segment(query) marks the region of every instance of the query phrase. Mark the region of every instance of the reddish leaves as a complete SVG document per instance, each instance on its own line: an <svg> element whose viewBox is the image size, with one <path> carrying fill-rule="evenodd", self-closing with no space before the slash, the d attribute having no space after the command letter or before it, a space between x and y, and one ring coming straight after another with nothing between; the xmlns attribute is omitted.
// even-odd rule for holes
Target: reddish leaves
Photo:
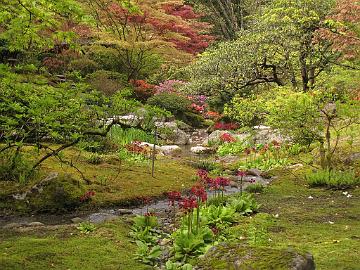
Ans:
<svg viewBox="0 0 360 270"><path fill-rule="evenodd" d="M93 196L95 196L95 191L90 190L88 191L83 195L80 198L80 202L86 202L90 201Z"/></svg>
<svg viewBox="0 0 360 270"><path fill-rule="evenodd" d="M216 124L215 122L214 129L217 130L236 130L238 127L239 126L235 123L229 123L217 122Z"/></svg>
<svg viewBox="0 0 360 270"><path fill-rule="evenodd" d="M223 142L235 142L236 140L232 135L228 133L225 133L220 136L220 140Z"/></svg>
<svg viewBox="0 0 360 270"><path fill-rule="evenodd" d="M138 99L141 101L145 101L149 98L155 94L155 86L146 82L147 81L141 80L131 80L130 82L134 87L134 91L137 99Z"/></svg>

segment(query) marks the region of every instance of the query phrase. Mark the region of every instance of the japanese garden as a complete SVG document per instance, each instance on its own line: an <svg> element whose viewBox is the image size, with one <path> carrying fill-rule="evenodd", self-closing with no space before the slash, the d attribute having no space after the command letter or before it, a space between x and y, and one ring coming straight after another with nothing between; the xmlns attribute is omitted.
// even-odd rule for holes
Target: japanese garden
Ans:
<svg viewBox="0 0 360 270"><path fill-rule="evenodd" d="M251 270L360 270L360 1L354 0L0 0L0 269L123 270Z"/></svg>

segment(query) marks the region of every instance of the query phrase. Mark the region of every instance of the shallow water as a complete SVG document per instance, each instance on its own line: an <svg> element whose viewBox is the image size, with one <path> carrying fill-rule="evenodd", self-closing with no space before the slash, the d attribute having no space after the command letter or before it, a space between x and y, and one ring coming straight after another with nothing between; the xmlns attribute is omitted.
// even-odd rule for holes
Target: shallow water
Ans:
<svg viewBox="0 0 360 270"><path fill-rule="evenodd" d="M24 226L32 222L40 222L46 225L55 225L72 224L72 219L76 217L80 218L85 221L90 221L95 223L99 223L124 215L124 212L129 212L129 214L143 214L150 210L156 212L164 212L169 209L169 204L167 199L162 199L150 204L139 207L119 208L114 207L110 208L99 209L91 211L76 211L71 213L61 214L40 214L28 216L9 216L0 218L0 227L3 227L9 224L14 223ZM265 185L269 183L272 179L265 179L259 176L244 176L243 190L249 185L252 179ZM240 188L236 187L226 187L223 195L231 195L240 192ZM212 191L208 191L208 197L212 197L215 193Z"/></svg>

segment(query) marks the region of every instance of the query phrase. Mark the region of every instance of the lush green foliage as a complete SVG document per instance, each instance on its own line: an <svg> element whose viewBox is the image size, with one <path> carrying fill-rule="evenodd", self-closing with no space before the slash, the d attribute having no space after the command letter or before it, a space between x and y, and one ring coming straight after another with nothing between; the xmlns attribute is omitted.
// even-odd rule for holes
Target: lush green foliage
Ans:
<svg viewBox="0 0 360 270"><path fill-rule="evenodd" d="M125 130L120 127L116 126L114 126L111 130L109 134L110 139L115 143L119 145L123 146L130 143L134 141L141 141L146 142L153 143L154 139L154 135L150 134L143 130L133 128Z"/></svg>
<svg viewBox="0 0 360 270"><path fill-rule="evenodd" d="M241 127L252 127L261 123L264 119L266 111L265 107L265 103L266 97L260 96L251 96L246 98L239 96L241 95L236 95L231 101L230 103L226 104L224 110L224 114L230 118L238 122Z"/></svg>
<svg viewBox="0 0 360 270"><path fill-rule="evenodd" d="M166 93L163 93L156 95L151 98L148 100L148 104L159 107L171 112L175 115L179 117L183 116L185 112L189 111L190 109L191 102L187 99L183 97L176 94Z"/></svg>
<svg viewBox="0 0 360 270"><path fill-rule="evenodd" d="M96 230L96 226L94 224L87 222L82 222L82 224L81 222L77 228L81 233L88 234L94 232Z"/></svg>
<svg viewBox="0 0 360 270"><path fill-rule="evenodd" d="M0 39L4 40L11 51L21 51L28 52L37 49L47 49L51 48L56 44L63 42L73 42L75 37L74 32L68 31L63 31L62 24L65 20L69 20L78 21L82 20L82 11L78 1L68 0L57 1L55 0L42 0L35 2L28 0L17 1L7 0L2 2L0 9L0 25L4 28L0 33Z"/></svg>
<svg viewBox="0 0 360 270"><path fill-rule="evenodd" d="M221 155L219 156L234 155L238 155L244 152L244 151L247 147L246 143L242 142L231 142L227 143L224 143L219 146L217 150L217 154Z"/></svg>
<svg viewBox="0 0 360 270"><path fill-rule="evenodd" d="M355 100L349 100L346 96L338 101L331 93L316 91L309 93L303 93L286 90L279 93L275 99L268 103L267 108L269 112L267 119L267 123L274 128L281 130L283 134L287 134L295 141L309 145L314 142L318 142L320 145L321 165L323 168L332 166L332 157L337 148L338 143L343 131L354 125L359 124L359 101ZM332 136L335 136L335 142L331 142Z"/></svg>
<svg viewBox="0 0 360 270"><path fill-rule="evenodd" d="M308 174L305 176L308 183L311 187L325 187L337 189L342 189L356 186L356 185L360 184L360 178L356 175L354 171L350 171L321 170Z"/></svg>

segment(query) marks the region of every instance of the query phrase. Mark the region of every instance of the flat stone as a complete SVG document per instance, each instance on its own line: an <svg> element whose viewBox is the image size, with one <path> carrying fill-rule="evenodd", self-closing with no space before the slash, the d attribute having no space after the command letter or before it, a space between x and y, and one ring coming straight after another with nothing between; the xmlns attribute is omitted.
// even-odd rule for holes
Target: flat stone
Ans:
<svg viewBox="0 0 360 270"><path fill-rule="evenodd" d="M262 175L262 171L258 169L254 168L252 168L246 171L247 175L257 176L261 176Z"/></svg>
<svg viewBox="0 0 360 270"><path fill-rule="evenodd" d="M118 215L127 215L132 214L132 210L128 209L117 209L116 212Z"/></svg>
<svg viewBox="0 0 360 270"><path fill-rule="evenodd" d="M198 154L203 154L214 153L214 149L209 147L199 146L193 146L195 147L191 147L190 151L193 153Z"/></svg>
<svg viewBox="0 0 360 270"><path fill-rule="evenodd" d="M36 227L45 226L43 223L39 222L30 222L32 223L28 223L27 226L30 227Z"/></svg>
<svg viewBox="0 0 360 270"><path fill-rule="evenodd" d="M118 218L118 216L112 214L106 213L94 213L89 216L88 219L89 222L97 224L102 223L106 221L109 221L114 220Z"/></svg>
<svg viewBox="0 0 360 270"><path fill-rule="evenodd" d="M76 218L72 218L71 221L76 224L79 223L83 222L83 219L79 217L74 217Z"/></svg>

